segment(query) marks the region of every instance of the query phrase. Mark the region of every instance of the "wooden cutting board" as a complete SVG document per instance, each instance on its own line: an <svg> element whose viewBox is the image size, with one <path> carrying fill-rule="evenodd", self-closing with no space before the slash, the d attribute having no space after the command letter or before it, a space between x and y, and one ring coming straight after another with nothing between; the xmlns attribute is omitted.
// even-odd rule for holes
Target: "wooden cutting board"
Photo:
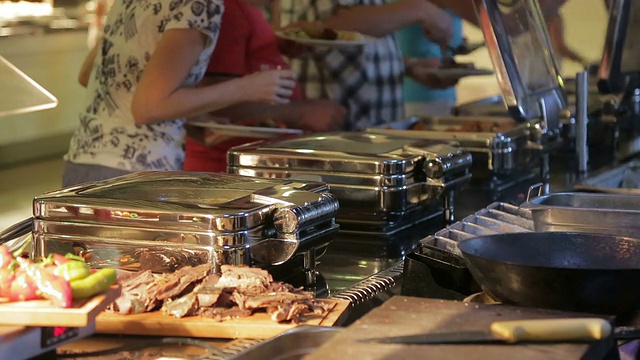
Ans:
<svg viewBox="0 0 640 360"><path fill-rule="evenodd" d="M440 360L459 359L469 360L478 359L514 359L525 360L532 359L557 360L584 359L603 359L605 354L614 348L612 339L590 343L566 343L497 345L491 344L420 345L382 344L359 341L369 338L438 332L487 331L492 322L502 320L578 317L577 314L547 310L523 308L501 305L485 305L452 301L401 296L396 296L371 311L342 331L340 336L335 337L317 349L307 360L350 359L436 359Z"/></svg>
<svg viewBox="0 0 640 360"><path fill-rule="evenodd" d="M266 313L256 313L251 316L219 322L209 318L194 316L177 319L171 316L165 315L158 311L148 313L129 315L122 315L106 312L99 315L96 320L96 333L108 334L144 335L167 336L178 336L208 338L237 338L260 339L270 338L300 325L332 326L339 325L346 317L350 302L345 300L318 300L334 305L326 315L310 315L302 322L298 324L279 324L270 319Z"/></svg>
<svg viewBox="0 0 640 360"><path fill-rule="evenodd" d="M71 308L61 308L54 306L49 300L40 300L13 302L0 302L0 325L11 325L37 327L86 327L101 312L116 299L121 295L121 286L115 285L103 293L87 299L82 299L74 300Z"/></svg>

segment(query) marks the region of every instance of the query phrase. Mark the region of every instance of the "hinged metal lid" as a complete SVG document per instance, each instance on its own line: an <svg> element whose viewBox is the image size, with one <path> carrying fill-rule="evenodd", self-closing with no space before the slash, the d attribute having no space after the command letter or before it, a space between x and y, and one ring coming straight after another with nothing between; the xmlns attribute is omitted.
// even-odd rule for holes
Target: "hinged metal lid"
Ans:
<svg viewBox="0 0 640 360"><path fill-rule="evenodd" d="M553 131L559 128L561 111L567 107L567 100L558 66L555 60L543 17L537 0L475 0L474 2L491 59L496 72L496 76L506 105L511 115L517 120L523 121L542 118L546 124L546 128Z"/></svg>
<svg viewBox="0 0 640 360"><path fill-rule="evenodd" d="M105 224L126 227L189 231L207 231L230 233L267 225L274 227L279 233L290 234L324 220L333 218L338 209L338 201L328 191L328 185L320 183L263 179L224 174L180 172L141 172L99 182L85 184L45 194L34 199L34 216L38 219L60 221Z"/></svg>
<svg viewBox="0 0 640 360"><path fill-rule="evenodd" d="M413 139L383 134L343 132L312 135L290 139L251 143L233 148L228 153L229 167L256 168L271 168L292 170L313 171L320 173L328 172L391 176L409 174L425 171L427 177L438 178L451 170L470 166L471 159L456 143L419 139Z"/></svg>
<svg viewBox="0 0 640 360"><path fill-rule="evenodd" d="M599 75L598 88L601 93L620 93L625 91L630 76L640 74L640 61L638 61L640 54L640 48L636 37L632 34L637 34L640 30L640 2L629 0L613 0L609 9L609 18L603 53L599 69ZM638 86L640 84L637 83L632 85Z"/></svg>

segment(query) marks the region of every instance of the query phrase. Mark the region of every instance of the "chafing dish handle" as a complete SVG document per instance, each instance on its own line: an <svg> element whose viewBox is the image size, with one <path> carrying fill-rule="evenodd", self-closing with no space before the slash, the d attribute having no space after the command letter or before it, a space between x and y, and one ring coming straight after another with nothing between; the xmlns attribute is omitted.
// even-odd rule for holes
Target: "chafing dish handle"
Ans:
<svg viewBox="0 0 640 360"><path fill-rule="evenodd" d="M588 172L588 163L589 159L587 139L588 115L587 103L588 101L588 73L585 71L576 74L576 148L578 164L578 171L582 174Z"/></svg>
<svg viewBox="0 0 640 360"><path fill-rule="evenodd" d="M313 226L335 216L339 208L338 199L332 193L323 193L317 201L312 202L308 202L303 206L286 206L278 208L275 212L273 217L274 225L277 231L282 233L289 234L295 233L301 229L308 228Z"/></svg>

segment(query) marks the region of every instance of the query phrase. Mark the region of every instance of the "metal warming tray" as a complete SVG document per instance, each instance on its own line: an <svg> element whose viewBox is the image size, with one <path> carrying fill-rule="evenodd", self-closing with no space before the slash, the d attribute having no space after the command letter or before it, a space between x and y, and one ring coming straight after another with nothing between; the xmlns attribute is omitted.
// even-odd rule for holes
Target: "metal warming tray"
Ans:
<svg viewBox="0 0 640 360"><path fill-rule="evenodd" d="M590 177L573 186L576 191L582 191L621 194L631 194L640 195L640 160L634 160L621 165L617 165L613 167L600 172L599 174Z"/></svg>
<svg viewBox="0 0 640 360"><path fill-rule="evenodd" d="M390 124L386 128L368 129L370 133L388 134L417 139L424 139L456 141L466 150L473 154L473 171L474 180L486 178L490 176L510 174L519 169L526 169L531 168L536 156L557 147L559 143L552 141L548 142L538 121L531 121L520 123L508 117L485 117L473 116L471 117L413 117L403 121Z"/></svg>
<svg viewBox="0 0 640 360"><path fill-rule="evenodd" d="M467 183L470 178L468 171L471 164L471 155L453 143L369 133L340 133L318 134L282 140L257 142L233 148L228 153L229 173L265 178L279 178L318 181L329 184L331 191L340 200L340 210L337 219L342 228L356 228L383 232L390 231L424 215L430 205L437 205L445 196L445 209L452 209L451 197L454 190ZM443 211L440 204L438 211Z"/></svg>
<svg viewBox="0 0 640 360"><path fill-rule="evenodd" d="M640 232L640 195L602 194L571 192L553 193L533 198L523 203L520 207L530 210L536 231L568 231L613 234L632 237L637 237Z"/></svg>
<svg viewBox="0 0 640 360"><path fill-rule="evenodd" d="M97 264L106 264L131 270L148 269L165 272L174 270L181 266L209 262L216 264L275 265L281 264L299 254L306 255L329 243L339 228L334 219L339 207L336 198L328 192L326 184L316 182L251 178L225 174L178 172L143 172L94 183L89 183L44 194L34 199L34 251L36 257L45 256L52 252L75 253Z"/></svg>

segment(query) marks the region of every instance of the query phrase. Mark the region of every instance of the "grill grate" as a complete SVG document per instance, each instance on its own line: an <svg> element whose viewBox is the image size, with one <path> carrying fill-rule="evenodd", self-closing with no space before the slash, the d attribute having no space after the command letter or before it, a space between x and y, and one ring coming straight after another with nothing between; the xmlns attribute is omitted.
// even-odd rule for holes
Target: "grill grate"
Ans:
<svg viewBox="0 0 640 360"><path fill-rule="evenodd" d="M461 255L460 251L457 246L457 242L479 236L488 235L499 233L522 232L533 231L534 227L530 211L511 204L500 202L491 203L487 208L482 209L451 225L420 241L423 244L435 246L455 254Z"/></svg>

